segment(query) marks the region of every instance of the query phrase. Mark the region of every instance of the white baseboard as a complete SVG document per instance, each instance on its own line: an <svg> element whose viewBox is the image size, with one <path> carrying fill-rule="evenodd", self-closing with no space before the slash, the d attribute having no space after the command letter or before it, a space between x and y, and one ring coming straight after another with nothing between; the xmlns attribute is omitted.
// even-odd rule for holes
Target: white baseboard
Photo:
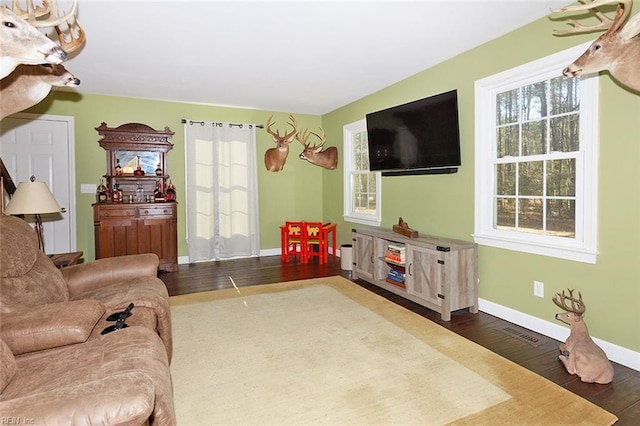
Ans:
<svg viewBox="0 0 640 426"><path fill-rule="evenodd" d="M278 256L282 253L281 252L280 248L274 248L270 249L260 250L260 256Z"/></svg>
<svg viewBox="0 0 640 426"><path fill-rule="evenodd" d="M508 321L528 329L560 341L565 341L569 334L569 330L567 327L534 317L529 315L484 299L479 298L479 309L486 313ZM638 371L640 371L640 353L631 350L597 338L593 337L594 342L604 350L610 360Z"/></svg>
<svg viewBox="0 0 640 426"><path fill-rule="evenodd" d="M270 249L265 249L260 251L259 255L260 257L273 256L279 256L281 252L280 248L272 248ZM188 264L190 263L189 258L188 256L179 256L178 259L178 264ZM336 252L338 257L340 256L339 251L340 250L336 250ZM329 253L333 252L331 248L329 248Z"/></svg>
<svg viewBox="0 0 640 426"><path fill-rule="evenodd" d="M260 256L278 256L282 253L280 248L274 248L270 249L260 250ZM336 248L336 256L340 258L340 250ZM330 246L328 250L330 254L333 254L333 250Z"/></svg>

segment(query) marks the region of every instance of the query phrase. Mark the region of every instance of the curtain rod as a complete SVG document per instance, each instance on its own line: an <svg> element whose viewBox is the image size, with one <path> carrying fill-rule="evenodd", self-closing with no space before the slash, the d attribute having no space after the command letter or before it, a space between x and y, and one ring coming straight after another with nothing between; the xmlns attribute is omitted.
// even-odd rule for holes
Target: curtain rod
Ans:
<svg viewBox="0 0 640 426"><path fill-rule="evenodd" d="M202 126L206 125L204 121L195 121L191 120L181 119L181 123L184 124L188 122L191 125L195 124L199 124ZM237 126L241 128L243 127L243 124L231 123L228 124L232 127ZM219 122L213 122L212 125L215 126L221 127L223 123ZM255 125L256 128L264 128L264 125ZM250 123L249 126L253 126Z"/></svg>

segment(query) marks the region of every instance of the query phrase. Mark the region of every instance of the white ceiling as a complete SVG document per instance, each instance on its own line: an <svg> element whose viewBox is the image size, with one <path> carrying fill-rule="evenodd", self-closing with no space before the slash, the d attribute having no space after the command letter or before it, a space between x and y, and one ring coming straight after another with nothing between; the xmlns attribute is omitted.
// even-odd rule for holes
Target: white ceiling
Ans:
<svg viewBox="0 0 640 426"><path fill-rule="evenodd" d="M566 5L572 1L510 0L337 1L147 1L79 0L78 13L87 38L85 47L64 65L82 82L77 89L80 93L97 94L208 104L320 115L336 109L535 20L550 14L550 8Z"/></svg>

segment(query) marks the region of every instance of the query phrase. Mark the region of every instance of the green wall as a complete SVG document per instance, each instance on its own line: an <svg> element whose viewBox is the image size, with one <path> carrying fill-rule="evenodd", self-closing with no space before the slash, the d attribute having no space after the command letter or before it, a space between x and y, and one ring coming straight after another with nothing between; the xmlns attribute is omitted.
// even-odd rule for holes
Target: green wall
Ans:
<svg viewBox="0 0 640 426"><path fill-rule="evenodd" d="M553 294L567 287L580 289L587 306L586 322L592 335L635 351L640 350L640 97L617 86L607 74L600 77L600 115L598 257L595 265L481 246L479 252L480 297L487 300L544 320L552 321L558 309L551 300ZM382 177L382 204L383 226L389 228L401 217L421 233L471 240L474 226L474 81L594 39L595 35L554 37L551 30L559 25L544 18L328 114L323 117L323 125L332 140L339 140L343 125L363 118L366 113L454 89L458 89L462 156L462 165L457 174L436 176ZM333 175L325 174L324 216L335 220L342 215L342 193L335 190L341 179ZM343 243L349 239L349 230L360 225L339 221L338 235ZM533 296L533 280L545 283L545 299Z"/></svg>
<svg viewBox="0 0 640 426"><path fill-rule="evenodd" d="M640 353L640 97L618 87L608 75L602 75L601 81L600 112L598 255L597 264L593 265L487 247L479 248L480 297L498 304L550 322L557 310L551 299L552 294L566 287L578 288L583 294L587 307L587 321L592 335ZM389 228L401 216L422 233L471 240L474 223L474 81L594 39L594 35L554 37L551 30L559 25L544 18L321 117L296 115L302 127L325 127L329 144L342 148L342 129L344 125L363 118L366 113L453 89L458 89L461 124L462 166L457 174L438 176L418 176L383 178L382 189L383 226ZM74 116L76 144L76 183L96 183L105 171L105 154L97 144L98 136L94 128L104 121L111 126L138 121L158 129L168 125L175 133L168 169L179 190L179 217L185 218L184 190L184 136L180 118L264 123L271 112L264 111L56 92L31 111ZM351 242L350 230L360 225L343 222L342 163L335 171L327 171L290 156L284 172L267 174L260 159L259 171L261 249L279 248L278 227L287 218L305 219L320 218L338 223L339 243ZM78 246L92 260L94 252L91 209L92 195L80 194L77 190ZM258 157L273 144L264 131L258 131ZM185 221L179 220L179 256L186 256ZM533 297L533 280L545 282L545 299ZM274 113L279 125L284 126L288 113Z"/></svg>
<svg viewBox="0 0 640 426"><path fill-rule="evenodd" d="M179 256L187 256L184 186L185 182L185 162L184 126L180 119L204 120L264 124L272 113L276 122L273 129L281 129L281 133L287 127L288 113L147 100L94 95L87 95L58 91L49 96L45 101L25 112L74 116L75 127L77 249L83 251L85 260L95 259L92 209L90 205L96 201L93 194L81 194L79 188L82 183L97 183L106 172L106 154L97 142L101 138L95 129L103 122L112 127L131 122L143 123L159 130L167 126L176 133L171 140L175 147L168 153L168 173L178 189L178 248ZM263 158L264 151L276 145L264 129L258 129L257 137L260 223L260 249L280 248L279 226L287 219L322 220L322 174L321 169L297 157L303 147L295 141L291 146L289 156L283 171L276 173L266 171ZM295 114L300 128L316 129L321 126L321 116Z"/></svg>

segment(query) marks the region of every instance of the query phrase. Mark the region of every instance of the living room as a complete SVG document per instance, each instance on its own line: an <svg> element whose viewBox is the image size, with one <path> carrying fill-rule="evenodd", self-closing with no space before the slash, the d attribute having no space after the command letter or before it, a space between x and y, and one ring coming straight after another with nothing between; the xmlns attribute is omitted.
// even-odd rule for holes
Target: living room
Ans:
<svg viewBox="0 0 640 426"><path fill-rule="evenodd" d="M70 116L74 118L77 249L84 252L85 262L95 259L92 211L95 195L80 192L80 184L97 183L104 172L105 152L99 145L95 128L103 122L113 126L131 122L143 123L157 129L169 126L175 133L172 139L174 146L168 157L169 172L178 190L178 218L187 217L180 189L185 187L185 136L181 119L187 118L263 124L271 114L282 126L290 113L295 115L301 128L324 128L328 142L342 152L344 126L364 118L367 113L455 89L458 93L462 163L457 173L452 175L388 177L382 179L382 227L389 229L402 217L422 234L473 241L475 227L475 82L485 78L593 40L594 34L555 37L552 32L559 24L545 17L333 111L320 115L203 105L55 91L43 102L25 113ZM597 253L595 262L591 263L480 245L478 249L478 264L480 309L546 335L555 335L562 329L554 320L557 309L551 300L553 294L567 288L580 290L588 309L587 318L590 333L603 347L611 359L640 371L640 222L637 217L640 206L640 96L616 83L607 72L597 77L599 84L599 131L597 175ZM261 255L279 254L280 239L279 226L287 219L314 218L337 223L338 244L351 243L351 228L362 226L343 219L343 166L340 161L336 170L324 170L292 157L282 173L270 173L258 166ZM186 221L178 220L178 255L182 263L187 263ZM259 154L274 145L269 134L258 130L257 141ZM546 290L543 299L533 295L533 281L543 282ZM638 14L640 4L636 0L633 11Z"/></svg>

